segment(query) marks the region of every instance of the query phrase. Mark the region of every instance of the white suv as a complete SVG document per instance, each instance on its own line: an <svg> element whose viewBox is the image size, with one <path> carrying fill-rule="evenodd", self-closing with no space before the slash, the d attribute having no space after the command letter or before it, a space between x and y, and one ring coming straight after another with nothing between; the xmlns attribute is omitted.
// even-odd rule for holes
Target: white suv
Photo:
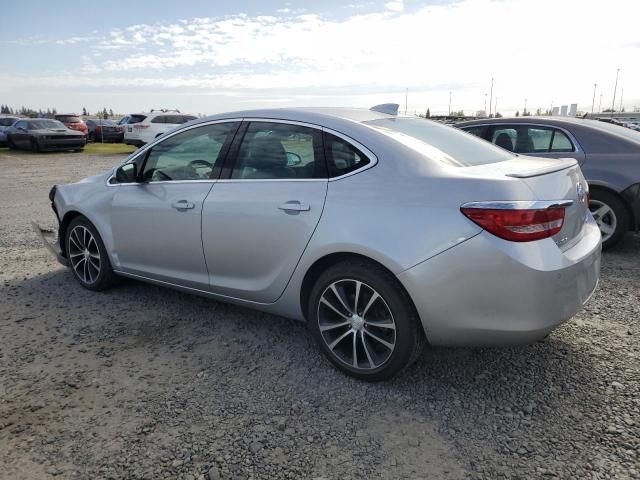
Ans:
<svg viewBox="0 0 640 480"><path fill-rule="evenodd" d="M152 141L159 136L177 126L197 118L197 116L181 114L179 110L152 110L148 113L131 114L124 117L119 123L124 129L124 144L133 145L140 147Z"/></svg>

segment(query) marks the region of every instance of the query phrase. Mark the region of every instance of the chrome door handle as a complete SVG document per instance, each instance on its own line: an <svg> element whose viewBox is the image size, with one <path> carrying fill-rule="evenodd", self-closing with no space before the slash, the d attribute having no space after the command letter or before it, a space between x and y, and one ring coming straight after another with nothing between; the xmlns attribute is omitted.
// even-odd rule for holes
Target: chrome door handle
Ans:
<svg viewBox="0 0 640 480"><path fill-rule="evenodd" d="M179 200L181 201L173 202L171 206L176 209L181 210L194 209L195 207L195 203L190 202L186 200Z"/></svg>
<svg viewBox="0 0 640 480"><path fill-rule="evenodd" d="M279 206L278 208L286 212L289 211L296 212L305 211L309 211L311 207L307 204L303 204L298 201L287 201Z"/></svg>

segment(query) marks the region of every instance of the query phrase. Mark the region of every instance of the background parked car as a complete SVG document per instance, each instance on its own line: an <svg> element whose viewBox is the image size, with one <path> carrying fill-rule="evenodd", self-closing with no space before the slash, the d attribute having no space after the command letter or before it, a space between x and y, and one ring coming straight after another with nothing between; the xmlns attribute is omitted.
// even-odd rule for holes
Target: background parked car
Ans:
<svg viewBox="0 0 640 480"><path fill-rule="evenodd" d="M19 117L13 116L0 116L0 146L7 146L6 137L6 130L14 123L19 120Z"/></svg>
<svg viewBox="0 0 640 480"><path fill-rule="evenodd" d="M61 122L68 128L74 130L81 131L86 137L88 134L88 130L87 126L80 116L73 114L56 114L53 118Z"/></svg>
<svg viewBox="0 0 640 480"><path fill-rule="evenodd" d="M152 141L161 135L177 126L196 119L196 116L182 114L177 110L153 110L148 113L132 114L127 117L131 117L126 123L124 135L124 143L140 147Z"/></svg>
<svg viewBox="0 0 640 480"><path fill-rule="evenodd" d="M86 143L86 139L85 135L78 131L67 128L64 124L56 120L40 118L42 119L20 119L11 126L7 132L7 141L9 148L15 148L28 149L36 152L50 150L67 150L82 151Z"/></svg>
<svg viewBox="0 0 640 480"><path fill-rule="evenodd" d="M95 119L87 119L85 122L88 129L88 141L93 142L101 142L103 141L108 142L122 142L124 136L124 132L117 124L117 123L111 120Z"/></svg>
<svg viewBox="0 0 640 480"><path fill-rule="evenodd" d="M640 133L613 123L583 119L540 117L519 117L507 119L503 118L478 120L458 123L458 127L516 153L549 158L576 158L590 187L590 209L597 221L603 235L603 248L609 248L618 243L625 233L640 228Z"/></svg>

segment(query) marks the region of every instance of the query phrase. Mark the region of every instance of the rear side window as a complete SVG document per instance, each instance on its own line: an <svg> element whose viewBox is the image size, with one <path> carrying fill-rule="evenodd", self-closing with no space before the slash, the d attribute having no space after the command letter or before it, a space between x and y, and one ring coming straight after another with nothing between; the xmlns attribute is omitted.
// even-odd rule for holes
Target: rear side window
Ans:
<svg viewBox="0 0 640 480"><path fill-rule="evenodd" d="M558 130L554 130L554 133L551 146L551 152L571 152L574 150L572 142L569 139L562 131Z"/></svg>
<svg viewBox="0 0 640 480"><path fill-rule="evenodd" d="M0 118L0 126L5 127L11 126L16 120L16 118L15 118L3 117L5 118Z"/></svg>
<svg viewBox="0 0 640 480"><path fill-rule="evenodd" d="M521 125L512 125L508 126L494 126L491 141L496 145L516 153L525 154L535 154L559 152L573 152L573 145L569 139L562 131L549 127Z"/></svg>
<svg viewBox="0 0 640 480"><path fill-rule="evenodd" d="M322 151L322 138L320 130L292 124L264 122L251 122L248 127L242 140L231 176L234 179L297 179L326 178L326 168Z"/></svg>
<svg viewBox="0 0 640 480"><path fill-rule="evenodd" d="M466 132L479 137L484 138L486 130L486 126L473 126L469 127L462 127L461 129Z"/></svg>
<svg viewBox="0 0 640 480"><path fill-rule="evenodd" d="M165 116L155 116L151 121L151 123L172 123L166 121L167 117Z"/></svg>
<svg viewBox="0 0 640 480"><path fill-rule="evenodd" d="M330 178L337 177L351 172L367 165L370 161L366 156L352 145L344 140L334 135L324 132L324 138L325 156L327 160L327 164Z"/></svg>
<svg viewBox="0 0 640 480"><path fill-rule="evenodd" d="M146 116L144 115L131 115L127 121L126 123L131 124L135 123L139 123L143 122L146 118Z"/></svg>

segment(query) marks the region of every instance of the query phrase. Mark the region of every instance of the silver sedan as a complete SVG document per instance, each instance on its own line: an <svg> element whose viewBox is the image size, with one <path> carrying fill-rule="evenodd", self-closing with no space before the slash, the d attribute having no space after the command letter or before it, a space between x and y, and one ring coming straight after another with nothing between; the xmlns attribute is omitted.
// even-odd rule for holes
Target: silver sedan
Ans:
<svg viewBox="0 0 640 480"><path fill-rule="evenodd" d="M415 361L424 345L503 345L531 342L542 338L577 312L597 287L602 236L587 206L588 188L576 160L549 160L518 156L457 129L426 120L397 116L389 105L366 109L272 109L221 114L185 124L138 151L112 170L73 184L54 186L49 195L59 223L59 242L49 246L85 289L101 290L113 284L121 275L305 321L329 361L350 375L369 380L387 379Z"/></svg>

